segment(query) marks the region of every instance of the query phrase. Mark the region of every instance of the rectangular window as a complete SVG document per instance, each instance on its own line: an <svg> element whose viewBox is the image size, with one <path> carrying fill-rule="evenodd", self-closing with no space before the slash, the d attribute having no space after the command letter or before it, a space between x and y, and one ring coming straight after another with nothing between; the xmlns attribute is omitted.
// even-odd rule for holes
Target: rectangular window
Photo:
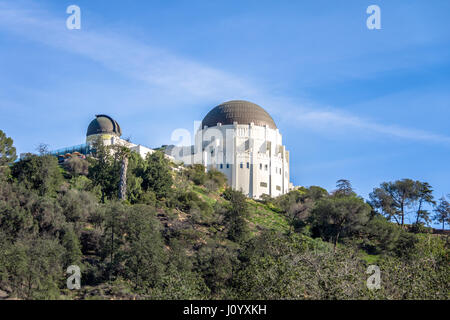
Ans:
<svg viewBox="0 0 450 320"><path fill-rule="evenodd" d="M265 171L269 170L268 169L268 165L266 163L265 167Z"/></svg>
<svg viewBox="0 0 450 320"><path fill-rule="evenodd" d="M223 169L223 164L220 164L220 169Z"/></svg>
<svg viewBox="0 0 450 320"><path fill-rule="evenodd" d="M226 167L229 168L229 164L227 162Z"/></svg>
<svg viewBox="0 0 450 320"><path fill-rule="evenodd" d="M281 187L280 186L276 186L276 190L281 191Z"/></svg>
<svg viewBox="0 0 450 320"><path fill-rule="evenodd" d="M243 163L241 161L240 166L241 170L243 167Z"/></svg>
<svg viewBox="0 0 450 320"><path fill-rule="evenodd" d="M262 170L262 164L260 162L260 170Z"/></svg>
<svg viewBox="0 0 450 320"><path fill-rule="evenodd" d="M267 187L267 183L265 182L261 182L260 185L262 187Z"/></svg>
<svg viewBox="0 0 450 320"><path fill-rule="evenodd" d="M249 169L249 162L247 162L247 169Z"/></svg>

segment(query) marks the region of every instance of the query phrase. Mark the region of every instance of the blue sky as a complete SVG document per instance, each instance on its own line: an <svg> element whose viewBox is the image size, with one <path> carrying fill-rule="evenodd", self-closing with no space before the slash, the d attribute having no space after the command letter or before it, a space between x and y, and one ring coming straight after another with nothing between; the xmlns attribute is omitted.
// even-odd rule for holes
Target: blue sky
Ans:
<svg viewBox="0 0 450 320"><path fill-rule="evenodd" d="M48 1L0 0L0 128L14 139L18 152L34 151L38 143L48 143L52 149L84 143L87 126L96 113L110 114L120 123L126 137L130 136L134 142L153 147L171 143L171 133L178 128L193 130L193 121L200 121L211 108L226 100L245 99L257 103L270 112L283 135L284 143L291 152L291 178L295 185L320 185L331 191L340 177L351 180L357 192L365 197L383 181L410 178L430 182L438 198L450 192L450 7L450 1L377 0L341 1L155 1L59 0ZM371 3L381 7L381 30L368 30L366 9ZM81 30L68 30L66 8L74 3L81 8Z"/></svg>

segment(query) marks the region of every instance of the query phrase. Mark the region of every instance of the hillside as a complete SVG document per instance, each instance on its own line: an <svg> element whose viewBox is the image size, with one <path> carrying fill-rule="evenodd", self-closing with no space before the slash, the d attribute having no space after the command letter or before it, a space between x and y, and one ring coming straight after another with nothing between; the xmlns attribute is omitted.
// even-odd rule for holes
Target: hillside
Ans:
<svg viewBox="0 0 450 320"><path fill-rule="evenodd" d="M94 156L85 160L74 158L60 165L55 157L46 154L32 155L3 167L0 173L0 291L3 298L18 299L449 299L449 235L435 235L419 224L409 228L391 222L353 192L348 183L331 193L319 187L300 188L277 198L266 197L258 201L246 198L241 192L227 188L225 176L216 170L206 172L203 166L184 167L170 162L159 151L144 159L122 148L109 152L106 147L98 145ZM68 290L66 268L71 265L79 266L81 271L81 289ZM368 267L374 263L381 272L381 287L372 290L367 285Z"/></svg>

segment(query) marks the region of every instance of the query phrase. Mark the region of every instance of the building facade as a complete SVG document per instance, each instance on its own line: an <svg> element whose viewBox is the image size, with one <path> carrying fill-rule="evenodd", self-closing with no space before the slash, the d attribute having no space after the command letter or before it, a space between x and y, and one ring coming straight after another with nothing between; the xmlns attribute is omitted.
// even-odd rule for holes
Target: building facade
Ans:
<svg viewBox="0 0 450 320"><path fill-rule="evenodd" d="M239 100L232 100L219 105L211 110L205 117L195 135L195 143L190 146L167 146L163 148L167 158L174 161L182 162L186 165L195 164L203 164L206 171L214 169L223 173L227 178L228 184L236 190L240 190L249 197L257 199L264 195L274 197L287 193L291 189L289 163L289 154L282 142L282 136L273 119L263 108L251 102ZM108 115L101 114L91 121L87 130L85 144L62 149L51 152L63 162L72 157L84 157L93 152L94 141L101 139L106 146L113 145L122 145L137 153L144 158L156 150L122 139L122 130L118 123Z"/></svg>
<svg viewBox="0 0 450 320"><path fill-rule="evenodd" d="M106 146L115 145L120 145L124 146L128 148L132 151L138 153L141 157L145 158L148 154L152 154L154 150L141 145L138 145L126 140L121 139L122 131L118 123L108 115L96 115L96 119L92 120L88 127L86 138L86 144L91 146L96 140L100 138Z"/></svg>
<svg viewBox="0 0 450 320"><path fill-rule="evenodd" d="M240 190L249 197L258 199L264 194L274 197L287 193L290 189L289 153L282 142L282 136L271 116L261 107L248 101L234 100L222 104L212 109L204 118L199 129L195 135L195 145L187 147L176 147L168 148L167 152L177 160L182 161L186 164L203 164L207 170L216 169L226 175L230 186L236 190Z"/></svg>

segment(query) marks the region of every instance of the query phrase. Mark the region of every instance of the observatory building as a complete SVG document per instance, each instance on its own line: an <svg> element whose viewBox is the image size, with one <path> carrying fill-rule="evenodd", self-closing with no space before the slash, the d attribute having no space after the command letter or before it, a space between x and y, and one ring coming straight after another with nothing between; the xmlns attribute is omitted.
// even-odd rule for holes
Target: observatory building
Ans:
<svg viewBox="0 0 450 320"><path fill-rule="evenodd" d="M225 174L229 185L233 188L241 191L249 197L259 199L263 195L274 197L287 193L291 189L289 165L289 154L282 142L282 137L272 117L260 106L251 102L239 100L224 102L212 109L204 118L195 135L194 145L188 146L164 146L164 151L168 159L184 163L185 165L196 164L201 164L205 166L205 170L217 170ZM135 144L127 140L122 139L122 130L117 121L107 115L101 114L90 122L87 131L85 144L57 150L52 152L62 162L73 157L85 157L93 152L93 142L100 138L105 145L122 145L139 154L144 158L155 151L144 146Z"/></svg>
<svg viewBox="0 0 450 320"><path fill-rule="evenodd" d="M182 161L186 164L203 164L207 170L215 169L225 174L231 187L242 192L252 198L259 198L264 194L274 197L287 193L290 189L289 154L282 142L282 137L272 117L259 105L247 101L235 100L220 104L211 110L204 118L199 129L195 135L195 145L187 147L169 147L165 151L177 160Z"/></svg>
<svg viewBox="0 0 450 320"><path fill-rule="evenodd" d="M122 139L122 131L117 121L107 115L102 114L100 115L96 115L95 119L91 121L88 127L86 135L86 143L79 145L52 151L51 154L57 156L60 162L64 162L66 160L75 156L78 157L84 157L92 153L93 149L93 143L100 138L105 146L116 145L122 145L137 153L142 157L145 158L147 154L152 154L154 150L141 145L135 144L129 141ZM167 157L173 160L169 155Z"/></svg>
<svg viewBox="0 0 450 320"><path fill-rule="evenodd" d="M96 115L96 119L92 120L88 127L86 138L86 144L91 145L96 139L100 138L106 146L111 145L120 145L124 146L137 153L142 157L145 158L147 154L155 152L152 149L139 145L130 142L121 138L122 134L122 131L118 123L108 115Z"/></svg>

